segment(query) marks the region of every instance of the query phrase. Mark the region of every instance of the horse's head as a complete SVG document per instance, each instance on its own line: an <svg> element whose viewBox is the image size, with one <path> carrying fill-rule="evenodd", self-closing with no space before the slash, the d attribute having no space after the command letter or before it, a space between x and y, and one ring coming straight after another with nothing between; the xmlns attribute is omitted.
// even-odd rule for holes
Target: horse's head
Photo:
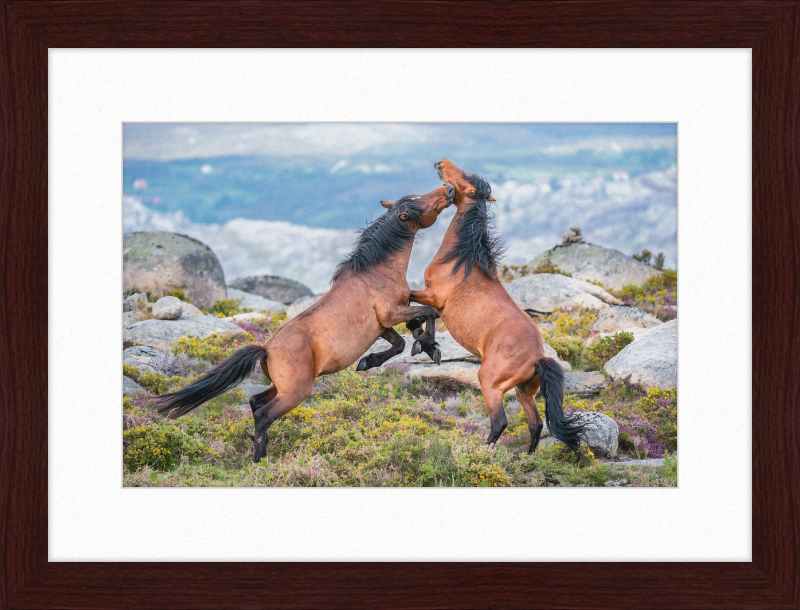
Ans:
<svg viewBox="0 0 800 610"><path fill-rule="evenodd" d="M456 188L448 184L444 185L424 195L410 195L403 197L396 202L388 201L381 201L382 206L395 212L401 220L407 224L411 230L426 229L434 224L439 214L452 203Z"/></svg>
<svg viewBox="0 0 800 610"><path fill-rule="evenodd" d="M463 203L475 201L479 198L489 201L495 201L491 194L491 188L486 180L474 174L471 174L460 169L447 159L443 160L433 164L440 179L448 185L455 186L455 192L453 202L457 207Z"/></svg>

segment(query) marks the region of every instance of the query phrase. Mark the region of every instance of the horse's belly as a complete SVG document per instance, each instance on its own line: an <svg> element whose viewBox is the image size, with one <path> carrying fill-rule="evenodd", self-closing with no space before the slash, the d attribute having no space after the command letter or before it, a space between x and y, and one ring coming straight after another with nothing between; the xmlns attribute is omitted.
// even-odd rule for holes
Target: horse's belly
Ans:
<svg viewBox="0 0 800 610"><path fill-rule="evenodd" d="M322 357L318 365L319 374L333 374L357 362L378 339L385 329L378 324L376 319L363 320L357 325L340 327L335 335L326 337L318 352Z"/></svg>
<svg viewBox="0 0 800 610"><path fill-rule="evenodd" d="M457 316L450 316L448 320L447 314L443 312L442 319L448 331L454 340L475 356L482 357L479 340L481 336L476 330L475 324L470 320L465 320L463 315Z"/></svg>

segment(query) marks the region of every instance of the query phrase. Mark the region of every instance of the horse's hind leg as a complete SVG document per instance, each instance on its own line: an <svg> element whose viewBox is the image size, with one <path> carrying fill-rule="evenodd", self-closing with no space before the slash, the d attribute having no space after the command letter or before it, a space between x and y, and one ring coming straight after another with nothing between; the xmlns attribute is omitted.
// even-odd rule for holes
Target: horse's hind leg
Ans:
<svg viewBox="0 0 800 610"><path fill-rule="evenodd" d="M380 336L391 344L390 348L381 352L370 354L362 358L358 364L357 371L363 371L380 366L393 357L403 352L405 348L405 341L397 331L390 327Z"/></svg>
<svg viewBox="0 0 800 610"><path fill-rule="evenodd" d="M531 439L528 453L532 454L538 446L543 428L543 422L534 399L539 389L540 379L538 372L533 378L516 386L515 391L517 397L527 418Z"/></svg>
<svg viewBox="0 0 800 610"><path fill-rule="evenodd" d="M277 394L277 387L272 383L264 392L258 393L250 397L249 402L250 407L253 414L262 406L273 400Z"/></svg>
<svg viewBox="0 0 800 610"><path fill-rule="evenodd" d="M482 367L479 371L478 376L489 416L491 429L486 442L487 445L494 444L506 428L508 423L503 403L504 392L494 385Z"/></svg>
<svg viewBox="0 0 800 610"><path fill-rule="evenodd" d="M273 360L270 367L271 379L273 383L266 391L251 398L251 408L255 407L253 413L255 425L254 448L254 462L258 462L267 455L268 429L274 421L297 406L313 392L313 385L315 374L310 365L307 370L303 366L287 365L280 361Z"/></svg>

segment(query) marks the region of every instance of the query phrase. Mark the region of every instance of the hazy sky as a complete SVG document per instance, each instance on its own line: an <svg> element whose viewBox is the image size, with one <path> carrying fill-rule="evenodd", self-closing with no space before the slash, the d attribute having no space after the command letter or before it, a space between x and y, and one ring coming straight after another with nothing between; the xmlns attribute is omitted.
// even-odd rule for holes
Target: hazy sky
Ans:
<svg viewBox="0 0 800 610"><path fill-rule="evenodd" d="M289 276L319 289L352 244L356 231L384 212L378 201L427 192L441 185L432 163L446 157L464 169L489 179L498 202L494 208L496 230L509 246L505 262L521 264L560 242L560 235L574 225L582 228L586 241L631 254L644 248L665 253L668 267L677 265L677 124L422 124L418 123L178 124L124 124L123 192L125 199L125 231L157 229L187 233L209 244L220 257L227 277L266 273ZM409 269L409 277L419 279L451 217L445 213L435 227L421 233Z"/></svg>

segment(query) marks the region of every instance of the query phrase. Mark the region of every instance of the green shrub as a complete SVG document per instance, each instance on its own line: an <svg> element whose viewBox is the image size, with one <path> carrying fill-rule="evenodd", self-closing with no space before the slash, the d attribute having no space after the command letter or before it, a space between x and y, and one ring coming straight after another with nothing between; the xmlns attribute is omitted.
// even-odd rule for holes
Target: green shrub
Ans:
<svg viewBox="0 0 800 610"><path fill-rule="evenodd" d="M528 265L516 266L518 265L502 265L501 272L501 279L505 282L509 282L528 275L548 273L549 274L560 274L568 277L572 277L571 273L566 272L562 270L548 257L531 270Z"/></svg>
<svg viewBox="0 0 800 610"><path fill-rule="evenodd" d="M670 477L677 478L677 457L674 455L665 455L665 474Z"/></svg>
<svg viewBox="0 0 800 610"><path fill-rule="evenodd" d="M478 487L506 487L512 484L507 474L495 464L483 465L485 464L474 464L469 466L462 476L464 482L467 486Z"/></svg>
<svg viewBox="0 0 800 610"><path fill-rule="evenodd" d="M548 332L552 335L560 335L573 336L582 339L588 338L593 332L592 326L597 317L597 311L586 307L580 307L567 310L562 309L558 309L551 313L549 321L555 325L555 328Z"/></svg>
<svg viewBox="0 0 800 610"><path fill-rule="evenodd" d="M572 277L571 273L566 272L562 270L548 257L542 262L538 264L531 272L531 274L541 274L545 273L550 274L560 274L568 277Z"/></svg>
<svg viewBox="0 0 800 610"><path fill-rule="evenodd" d="M669 269L665 269L659 274L653 276L640 285L626 285L621 289L607 289L611 294L627 304L633 305L647 312L664 321L668 321L675 318L677 314L673 306L677 305L677 271Z"/></svg>
<svg viewBox="0 0 800 610"><path fill-rule="evenodd" d="M202 311L209 313L218 317L228 317L242 313L252 312L252 308L241 308L239 307L244 298L230 298L223 300L219 300L208 310L201 308Z"/></svg>
<svg viewBox="0 0 800 610"><path fill-rule="evenodd" d="M569 362L572 367L579 367L585 358L585 345L582 339L568 335L554 335L543 330L543 337L546 343L550 345L557 353L560 359Z"/></svg>
<svg viewBox="0 0 800 610"><path fill-rule="evenodd" d="M127 364L123 363L123 374L139 384L151 392L158 395L169 391L169 386L172 381L181 380L181 377L176 377L168 378L163 374L155 372L143 372L138 369Z"/></svg>
<svg viewBox="0 0 800 610"><path fill-rule="evenodd" d="M201 339L195 335L180 338L172 347L172 352L176 355L183 353L190 357L206 361L215 364L222 362L241 346L252 342L256 339L250 334L246 332L243 338L233 339L228 336L219 336L214 333L209 336Z"/></svg>
<svg viewBox="0 0 800 610"><path fill-rule="evenodd" d="M172 296L177 298L184 302L189 303L193 301L186 296L184 291L180 288L176 288L165 296Z"/></svg>
<svg viewBox="0 0 800 610"><path fill-rule="evenodd" d="M202 443L194 439L181 429L166 423L161 423L137 427L123 431L124 464L129 470L134 471L146 465L161 470L169 470L179 463L182 456L192 459L196 459L202 456L214 457L215 453Z"/></svg>
<svg viewBox="0 0 800 610"><path fill-rule="evenodd" d="M621 331L610 336L604 337L595 342L589 350L588 359L588 370L602 370L605 364L625 347L634 341L634 337L632 333L625 331Z"/></svg>

